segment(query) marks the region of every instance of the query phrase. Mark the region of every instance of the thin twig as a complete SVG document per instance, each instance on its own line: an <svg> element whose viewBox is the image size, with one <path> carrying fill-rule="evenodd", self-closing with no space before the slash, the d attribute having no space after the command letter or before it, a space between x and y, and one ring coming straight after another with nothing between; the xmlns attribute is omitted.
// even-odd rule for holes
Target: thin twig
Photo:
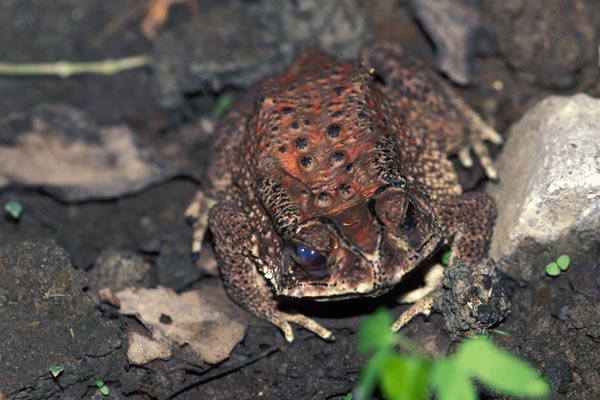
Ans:
<svg viewBox="0 0 600 400"><path fill-rule="evenodd" d="M62 61L47 63L0 63L0 74L16 76L28 76L49 75L67 78L73 75L84 74L93 74L112 75L122 71L141 67L150 63L150 57L146 54L118 59L110 59L93 62L76 62Z"/></svg>
<svg viewBox="0 0 600 400"><path fill-rule="evenodd" d="M263 358L268 356L273 353L281 350L281 346L274 346L270 348L252 358L251 358L217 373L210 375L206 375L191 383L178 390L167 397L167 400L172 399L187 391L192 389L205 383L215 379L220 378L254 363Z"/></svg>

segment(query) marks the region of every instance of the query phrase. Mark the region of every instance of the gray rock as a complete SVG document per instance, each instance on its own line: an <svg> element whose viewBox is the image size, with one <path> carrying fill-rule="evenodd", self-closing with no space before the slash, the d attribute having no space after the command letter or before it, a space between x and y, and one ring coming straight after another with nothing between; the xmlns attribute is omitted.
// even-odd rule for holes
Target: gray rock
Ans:
<svg viewBox="0 0 600 400"><path fill-rule="evenodd" d="M550 97L538 104L513 126L508 141L496 163L500 178L499 184L489 186L489 192L497 201L498 213L490 253L498 262L501 270L517 280L533 283L545 275L544 266L564 252L571 257L571 266L568 273L587 262L590 254L597 254L600 244L600 100L582 94L571 97Z"/></svg>
<svg viewBox="0 0 600 400"><path fill-rule="evenodd" d="M175 107L181 103L184 93L203 91L218 91L227 85L244 88L264 77L282 69L291 64L296 53L301 48L316 44L325 50L342 57L354 57L365 39L366 19L359 0L338 0L326 2L311 0L288 1L284 0L243 2L236 0L223 1L213 0L204 3L200 14L162 34L156 44L153 63L155 91L160 103L166 107Z"/></svg>
<svg viewBox="0 0 600 400"><path fill-rule="evenodd" d="M71 266L67 253L51 241L25 241L14 247L0 247L0 363L0 398L20 399L81 398L87 392L89 383L96 379L115 381L124 373L127 362L122 344L125 338L117 322L103 319L93 303L82 289L86 282L83 273ZM49 366L64 365L64 371L54 379L49 371Z"/></svg>
<svg viewBox="0 0 600 400"><path fill-rule="evenodd" d="M475 49L476 39L480 29L480 13L478 7L470 0L412 0L410 4L412 9L436 47L436 60L437 68L448 75L453 82L463 85L469 84L472 79L472 67Z"/></svg>
<svg viewBox="0 0 600 400"><path fill-rule="evenodd" d="M596 1L582 0L575 2L566 2L562 0L547 0L542 2L535 0L489 0L480 2L485 19L485 25L490 27L495 32L500 50L513 70L515 70L519 77L543 86L562 89L572 87L577 83L576 78L583 67L596 68L598 35L597 24L600 9Z"/></svg>

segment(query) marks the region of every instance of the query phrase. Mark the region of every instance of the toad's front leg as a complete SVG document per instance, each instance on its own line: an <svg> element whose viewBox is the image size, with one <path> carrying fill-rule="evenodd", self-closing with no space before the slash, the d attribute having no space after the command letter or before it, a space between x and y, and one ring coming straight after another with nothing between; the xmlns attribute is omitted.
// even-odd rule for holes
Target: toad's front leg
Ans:
<svg viewBox="0 0 600 400"><path fill-rule="evenodd" d="M502 321L508 314L510 307L510 301L504 287L502 277L494 261L487 256L491 239L494 220L496 215L494 202L490 196L485 193L472 192L456 196L451 196L438 203L437 212L442 229L447 236L453 240L449 267L444 271L443 290L434 307L444 315L445 329L454 337L460 337L473 332L482 332Z"/></svg>
<svg viewBox="0 0 600 400"><path fill-rule="evenodd" d="M486 193L472 193L450 196L438 202L436 206L436 213L445 237L450 238L452 242L450 265L442 272L436 267L432 268L426 277L426 287L418 290L423 295L419 298L405 299L414 301L413 305L399 317L392 327L394 331L399 330L418 314L428 315L433 307L444 315L446 329L454 336L460 336L469 331L482 331L498 323L507 315L510 303L502 284L500 275L493 260L487 257L495 215L495 207L492 199Z"/></svg>
<svg viewBox="0 0 600 400"><path fill-rule="evenodd" d="M294 322L313 332L322 338L328 340L334 340L331 332L313 320L303 315L291 312L285 312L278 309L278 304L272 289L265 278L259 271L264 263L273 262L266 254L260 254L258 232L253 229L247 213L231 202L224 202L218 204L211 209L209 216L209 224L214 237L215 249L220 269L227 292L237 303L255 315L268 321L280 328L288 342L292 342L294 338L293 330L289 322Z"/></svg>

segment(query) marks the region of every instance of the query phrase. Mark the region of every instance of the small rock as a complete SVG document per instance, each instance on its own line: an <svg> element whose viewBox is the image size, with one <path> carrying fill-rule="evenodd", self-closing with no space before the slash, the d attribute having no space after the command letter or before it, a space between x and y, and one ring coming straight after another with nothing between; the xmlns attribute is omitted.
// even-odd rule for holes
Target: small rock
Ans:
<svg viewBox="0 0 600 400"><path fill-rule="evenodd" d="M457 339L473 333L483 332L501 322L508 314L510 306L510 301L505 291L503 279L492 260L482 263L475 268L469 264L460 260L445 268L443 282L443 294L435 306L444 316L444 327L451 337Z"/></svg>
<svg viewBox="0 0 600 400"><path fill-rule="evenodd" d="M570 97L552 96L538 104L513 126L507 142L496 163L500 178L499 184L489 186L488 191L496 200L498 211L490 252L502 271L519 281L532 283L544 276L544 266L564 253L571 257L571 267L564 273L575 274L586 253L597 252L600 245L600 146L598 135L600 131L600 101L583 94Z"/></svg>
<svg viewBox="0 0 600 400"><path fill-rule="evenodd" d="M103 250L95 262L93 267L88 273L88 277L90 284L91 292L95 293L105 288L110 288L109 291L116 292L131 286L148 286L150 283L150 274L151 266L143 258L136 254L124 251L120 251L111 248Z"/></svg>
<svg viewBox="0 0 600 400"><path fill-rule="evenodd" d="M98 291L98 294L100 301L111 305L116 308L120 308L120 301L112 292L110 288L103 288Z"/></svg>

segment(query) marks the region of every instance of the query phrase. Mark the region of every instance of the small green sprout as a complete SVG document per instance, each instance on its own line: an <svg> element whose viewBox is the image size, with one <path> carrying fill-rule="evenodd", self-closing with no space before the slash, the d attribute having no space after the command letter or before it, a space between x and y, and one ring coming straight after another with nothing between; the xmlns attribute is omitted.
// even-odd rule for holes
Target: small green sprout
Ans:
<svg viewBox="0 0 600 400"><path fill-rule="evenodd" d="M104 381L98 379L96 380L95 381L95 385L97 386L98 390L102 395L107 396L109 393L109 388L105 385Z"/></svg>
<svg viewBox="0 0 600 400"><path fill-rule="evenodd" d="M548 264L547 264L545 268L546 274L553 277L560 275L561 270L556 262L552 262Z"/></svg>
<svg viewBox="0 0 600 400"><path fill-rule="evenodd" d="M550 392L550 387L537 371L525 362L497 347L489 338L481 336L467 339L459 345L455 354L439 359L434 359L424 354L409 340L390 331L391 317L387 311L381 310L364 320L359 333L358 344L359 351L372 353L371 357L362 370L358 385L352 393L352 400L362 400L369 399L376 386L380 387L384 400L424 400L430 398L435 391L437 400L474 400L478 398L474 380L504 395L537 398L547 396ZM394 351L395 346L399 348L400 352Z"/></svg>
<svg viewBox="0 0 600 400"><path fill-rule="evenodd" d="M563 254L558 257L556 261L549 263L545 268L547 275L554 277L560 275L561 271L565 271L569 268L570 262L570 258L567 254Z"/></svg>
<svg viewBox="0 0 600 400"><path fill-rule="evenodd" d="M556 263L560 269L561 271L565 271L569 268L570 262L570 257L564 253L557 258Z"/></svg>
<svg viewBox="0 0 600 400"><path fill-rule="evenodd" d="M12 200L8 202L7 202L4 207L5 210L11 217L15 219L19 219L23 209L22 205L17 201Z"/></svg>
<svg viewBox="0 0 600 400"><path fill-rule="evenodd" d="M62 365L52 365L54 366L50 366L49 369L50 372L54 378L58 377L64 370L64 366Z"/></svg>
<svg viewBox="0 0 600 400"><path fill-rule="evenodd" d="M444 266L448 266L450 262L451 252L451 250L448 250L442 254L441 260L441 264Z"/></svg>
<svg viewBox="0 0 600 400"><path fill-rule="evenodd" d="M214 106L212 112L216 117L220 117L224 115L232 106L234 100L234 96L227 94L223 94L218 97Z"/></svg>

